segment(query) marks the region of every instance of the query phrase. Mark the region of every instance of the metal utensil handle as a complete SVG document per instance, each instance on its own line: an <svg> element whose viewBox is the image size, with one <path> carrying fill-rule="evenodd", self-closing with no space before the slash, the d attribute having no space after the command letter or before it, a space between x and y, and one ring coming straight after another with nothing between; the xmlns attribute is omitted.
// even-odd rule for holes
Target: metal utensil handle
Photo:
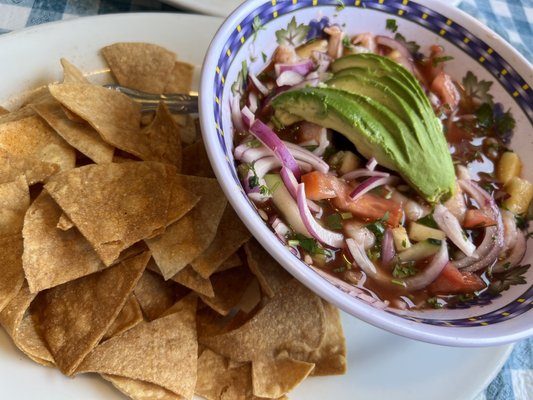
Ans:
<svg viewBox="0 0 533 400"><path fill-rule="evenodd" d="M104 85L104 87L120 92L128 96L133 100L141 104L141 109L143 112L150 111L154 111L158 108L160 101L164 102L172 113L183 114L198 113L198 96L194 95L173 93L167 94L152 94L121 86L119 85L111 84L109 85Z"/></svg>

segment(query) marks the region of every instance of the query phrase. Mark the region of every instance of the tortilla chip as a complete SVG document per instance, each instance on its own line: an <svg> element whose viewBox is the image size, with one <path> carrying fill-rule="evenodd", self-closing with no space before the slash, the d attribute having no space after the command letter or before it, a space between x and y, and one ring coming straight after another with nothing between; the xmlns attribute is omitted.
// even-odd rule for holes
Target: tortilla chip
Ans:
<svg viewBox="0 0 533 400"><path fill-rule="evenodd" d="M32 185L38 182L44 181L45 179L59 171L59 166L56 164L43 162L36 159L17 156L10 153L4 150L0 149L0 184L13 181L18 177L22 175L26 178L28 185Z"/></svg>
<svg viewBox="0 0 533 400"><path fill-rule="evenodd" d="M312 375L319 376L345 374L347 365L346 354L346 345L341 322L339 311L336 307L323 300L322 301L325 313L325 325L326 329L324 338L318 348L308 352L292 352L290 356L295 359L315 364L315 368L312 372Z"/></svg>
<svg viewBox="0 0 533 400"><path fill-rule="evenodd" d="M239 255L238 251L231 255L221 264L217 270L217 272L220 272L233 268L243 265L242 261Z"/></svg>
<svg viewBox="0 0 533 400"><path fill-rule="evenodd" d="M61 214L57 223L57 228L61 230L66 231L76 226L74 224L66 215L67 214L62 213Z"/></svg>
<svg viewBox="0 0 533 400"><path fill-rule="evenodd" d="M31 107L27 106L22 106L16 110L5 114L0 114L0 124L17 121L35 115L34 111ZM38 92L40 92L39 89Z"/></svg>
<svg viewBox="0 0 533 400"><path fill-rule="evenodd" d="M102 374L101 376L113 384L121 392L135 400L186 400L186 398L176 394L157 385L150 383L112 375Z"/></svg>
<svg viewBox="0 0 533 400"><path fill-rule="evenodd" d="M28 210L24 223L23 233L24 239L24 251L22 259L25 274L31 292L37 292L90 274L106 268L92 247L76 228L64 231L57 228L57 222L62 212L59 207L46 191L43 191L34 201Z"/></svg>
<svg viewBox="0 0 533 400"><path fill-rule="evenodd" d="M285 354L281 354L273 359L268 359L254 360L252 363L252 372L253 394L258 397L275 398L280 397L296 387L310 374L314 367L314 364L301 361L293 360Z"/></svg>
<svg viewBox="0 0 533 400"><path fill-rule="evenodd" d="M210 297L213 297L215 294L210 280L202 277L190 266L187 266L170 279L190 289L199 294Z"/></svg>
<svg viewBox="0 0 533 400"><path fill-rule="evenodd" d="M178 300L186 295L189 292L173 281L164 281L160 275L147 270L143 274L134 290L135 295L146 318L150 321L158 318ZM151 259L149 264L153 263L153 259Z"/></svg>
<svg viewBox="0 0 533 400"><path fill-rule="evenodd" d="M89 83L87 79L79 69L74 65L64 58L60 58L60 62L63 68L64 77L62 82L69 83Z"/></svg>
<svg viewBox="0 0 533 400"><path fill-rule="evenodd" d="M166 228L164 233L146 241L159 268L164 278L169 279L184 268L206 250L212 242L216 234L227 201L216 179L179 175L175 178L175 184L200 197L198 204L188 213L176 222Z"/></svg>
<svg viewBox="0 0 533 400"><path fill-rule="evenodd" d="M146 137L147 142L150 144L152 154L150 158L143 158L148 161L159 161L174 165L178 173L181 171L182 159L182 149L180 132L180 128L174 120L166 105L161 102L153 120L148 126L144 127L140 134Z"/></svg>
<svg viewBox="0 0 533 400"><path fill-rule="evenodd" d="M183 149L183 155L182 174L191 175L203 177L216 178L212 168L204 146L203 141L199 140Z"/></svg>
<svg viewBox="0 0 533 400"><path fill-rule="evenodd" d="M196 306L196 297L188 296L179 302L181 309L165 317L139 324L121 335L112 338L98 346L90 353L80 366L77 372L94 372L127 378L152 383L186 398L192 397L196 380L198 341L197 343L195 318Z"/></svg>
<svg viewBox="0 0 533 400"><path fill-rule="evenodd" d="M267 358L272 358L283 350L298 351L303 348L315 349L320 345L325 333L325 319L324 310L320 298L296 281L292 280L287 283L265 306L247 322L239 328L217 336L200 338L200 343L210 348L217 353L236 361L243 362Z"/></svg>
<svg viewBox="0 0 533 400"><path fill-rule="evenodd" d="M164 90L164 93L189 93L192 88L192 82L194 70L194 66L190 64L180 61L176 61L173 68L168 81Z"/></svg>
<svg viewBox="0 0 533 400"><path fill-rule="evenodd" d="M214 291L215 296L211 297L204 296L200 296L203 302L222 315L228 315L231 310L238 304L252 280L253 279L253 275L247 267L242 266L230 270L214 274L210 278Z"/></svg>
<svg viewBox="0 0 533 400"><path fill-rule="evenodd" d="M112 72L119 84L131 88L151 93L163 93L163 92L175 65L176 54L158 45L146 43L115 43L109 46L104 47L101 51Z"/></svg>
<svg viewBox="0 0 533 400"><path fill-rule="evenodd" d="M49 84L49 89L53 97L68 109L88 122L100 135L104 141L113 146L141 158L151 155L151 149L144 136L140 134L140 105L124 94L95 85L75 83Z"/></svg>
<svg viewBox="0 0 533 400"><path fill-rule="evenodd" d="M102 340L107 340L112 337L117 336L133 327L144 320L143 317L142 311L136 297L132 294L128 299L126 303L120 312L115 320L103 336Z"/></svg>
<svg viewBox="0 0 533 400"><path fill-rule="evenodd" d="M252 392L251 369L249 363L234 363L208 349L203 351L198 360L198 378L196 384L195 393L209 400L232 399L249 399L253 397Z"/></svg>
<svg viewBox="0 0 533 400"><path fill-rule="evenodd" d="M0 322L12 338L16 346L30 358L38 363L46 366L50 366L54 365L54 360L47 347L37 328L37 323L34 317L29 311L30 306L36 295L29 292L28 286L24 284L18 293L0 314Z"/></svg>
<svg viewBox="0 0 533 400"><path fill-rule="evenodd" d="M29 189L25 178L22 175L12 182L0 184L0 236L21 235L25 215L30 203L30 198Z"/></svg>
<svg viewBox="0 0 533 400"><path fill-rule="evenodd" d="M189 182L195 179L191 177L187 178L175 173L175 169L167 164L170 183L171 187L172 187L170 200L168 208L167 219L167 226L179 220L187 213L196 206L200 199L199 195L195 194L194 190L197 190L194 185L189 185Z"/></svg>
<svg viewBox="0 0 533 400"><path fill-rule="evenodd" d="M123 250L140 240L154 236L163 230L167 222L167 208L170 201L171 192L178 191L183 201L180 207L182 215L191 209L198 199L191 193L171 187L169 172L164 164L149 162L130 162L117 164L89 165L53 176L45 186L46 189L93 247L106 265L112 264Z"/></svg>
<svg viewBox="0 0 533 400"><path fill-rule="evenodd" d="M255 274L260 284L262 289L267 296L272 297L291 279L291 276L255 239L250 239L244 246L250 270Z"/></svg>
<svg viewBox="0 0 533 400"><path fill-rule="evenodd" d="M21 235L14 235L12 236L0 237L0 273L1 277L0 282L0 311L4 309L8 304L17 294L23 285L24 281L24 273L22 266L21 258L23 249L23 243Z"/></svg>
<svg viewBox="0 0 533 400"><path fill-rule="evenodd" d="M244 243L252 236L229 204L225 210L221 220L214 240L204 253L191 262L192 268L204 278L207 278L218 269L220 265Z"/></svg>
<svg viewBox="0 0 533 400"><path fill-rule="evenodd" d="M37 299L39 320L41 321L43 335L58 367L64 374L71 375L89 352L97 345L108 330L124 306L151 256L146 252L138 256L133 257L105 270L56 287L41 293Z"/></svg>
<svg viewBox="0 0 533 400"><path fill-rule="evenodd" d="M114 148L105 142L103 140L96 130L86 123L80 123L74 122L67 118L61 107L58 103L44 103L31 106L67 143L97 163L106 163L111 162L113 158Z"/></svg>
<svg viewBox="0 0 533 400"><path fill-rule="evenodd" d="M74 167L76 158L74 149L67 143L39 116L32 116L15 121L0 124L0 148L18 157L36 159L44 162L57 164L61 170L67 170Z"/></svg>
<svg viewBox="0 0 533 400"><path fill-rule="evenodd" d="M8 114L10 111L5 108L1 106L0 107L0 116L6 114Z"/></svg>
<svg viewBox="0 0 533 400"><path fill-rule="evenodd" d="M239 309L248 314L252 313L260 304L262 300L262 296L260 286L257 279L254 277L244 292L238 304Z"/></svg>

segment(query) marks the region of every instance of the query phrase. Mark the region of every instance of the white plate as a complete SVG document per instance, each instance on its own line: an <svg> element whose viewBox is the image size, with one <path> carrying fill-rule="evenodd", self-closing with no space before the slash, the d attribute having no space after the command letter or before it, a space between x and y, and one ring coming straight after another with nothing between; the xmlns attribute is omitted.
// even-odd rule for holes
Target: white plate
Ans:
<svg viewBox="0 0 533 400"><path fill-rule="evenodd" d="M241 0L161 0L163 2L176 7L180 7L186 9L200 13L211 15L224 17L228 15L241 4L245 1ZM446 3L456 6L463 0L447 0Z"/></svg>
<svg viewBox="0 0 533 400"><path fill-rule="evenodd" d="M433 399L470 400L494 378L511 351L511 346L469 349L449 348L409 340L372 327L347 315L342 315L349 349L349 365L347 374L339 377L311 378L290 395L291 399L322 399L326 398L345 399L355 396L360 400L379 399ZM119 14L85 18L38 26L24 31L0 36L0 52L2 59L0 66L0 106L14 106L16 102L6 100L22 92L60 78L59 57L65 57L87 72L101 73L105 68L97 50L107 44L118 41L145 41L159 44L175 51L183 59L200 66L209 41L222 21L216 18L174 14L152 14ZM0 334L0 365L1 399L123 399L124 397L109 384L95 376L79 376L73 379L62 376L58 371L36 365L16 349L3 330Z"/></svg>

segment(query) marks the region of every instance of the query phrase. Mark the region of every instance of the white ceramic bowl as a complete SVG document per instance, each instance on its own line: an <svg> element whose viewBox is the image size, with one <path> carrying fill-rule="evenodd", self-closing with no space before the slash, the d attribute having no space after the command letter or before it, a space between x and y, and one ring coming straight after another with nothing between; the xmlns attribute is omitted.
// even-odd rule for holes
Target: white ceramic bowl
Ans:
<svg viewBox="0 0 533 400"><path fill-rule="evenodd" d="M526 179L533 180L533 92L533 72L530 64L497 35L464 13L439 1L429 0L420 3L404 0L369 0L345 2L342 10L337 0L250 0L242 5L229 16L214 38L206 56L202 73L200 95L200 110L203 135L210 159L220 183L234 208L255 237L292 275L318 294L347 312L373 325L410 338L444 345L463 346L487 346L512 342L533 335L533 267L526 272L527 283L514 285L496 297L485 295L461 309L411 312L390 309L380 310L340 290L293 255L274 235L258 214L255 207L247 198L237 177L232 151L233 130L230 113L231 89L245 62L250 71L257 73L264 68L263 53L269 58L277 46L275 32L287 27L293 17L298 24L308 24L312 21L327 17L331 23L339 23L350 35L367 31L386 34L386 19L395 18L400 32L409 40L416 40L425 52L431 44L441 44L454 59L447 64L447 71L458 81L470 70L481 79L493 81L491 92L497 101L509 107L518 123L511 147L517 151L524 162L524 171ZM528 264L533 260L533 246L529 246L524 262Z"/></svg>

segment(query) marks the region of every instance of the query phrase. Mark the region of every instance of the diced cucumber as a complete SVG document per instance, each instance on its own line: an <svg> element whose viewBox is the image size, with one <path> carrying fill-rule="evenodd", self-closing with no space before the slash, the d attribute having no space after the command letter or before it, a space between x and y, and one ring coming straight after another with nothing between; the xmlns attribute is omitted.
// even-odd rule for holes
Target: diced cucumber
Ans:
<svg viewBox="0 0 533 400"><path fill-rule="evenodd" d="M349 172L353 171L359 167L361 163L360 159L352 152L350 151L344 151L343 154L341 161L338 168L338 172L341 176Z"/></svg>
<svg viewBox="0 0 533 400"><path fill-rule="evenodd" d="M303 222L299 212L297 204L285 186L279 174L266 174L264 179L268 188L272 194L272 199L275 205L291 228L297 233L303 234L308 237L311 237Z"/></svg>
<svg viewBox="0 0 533 400"><path fill-rule="evenodd" d="M429 239L427 240L421 241L413 245L396 256L400 261L400 262L417 261L424 259L433 255L440 249L441 244L440 240Z"/></svg>
<svg viewBox="0 0 533 400"><path fill-rule="evenodd" d="M444 232L438 229L432 228L425 225L420 224L416 222L410 222L408 230L408 235L411 240L418 242L428 239L445 240L446 236Z"/></svg>

